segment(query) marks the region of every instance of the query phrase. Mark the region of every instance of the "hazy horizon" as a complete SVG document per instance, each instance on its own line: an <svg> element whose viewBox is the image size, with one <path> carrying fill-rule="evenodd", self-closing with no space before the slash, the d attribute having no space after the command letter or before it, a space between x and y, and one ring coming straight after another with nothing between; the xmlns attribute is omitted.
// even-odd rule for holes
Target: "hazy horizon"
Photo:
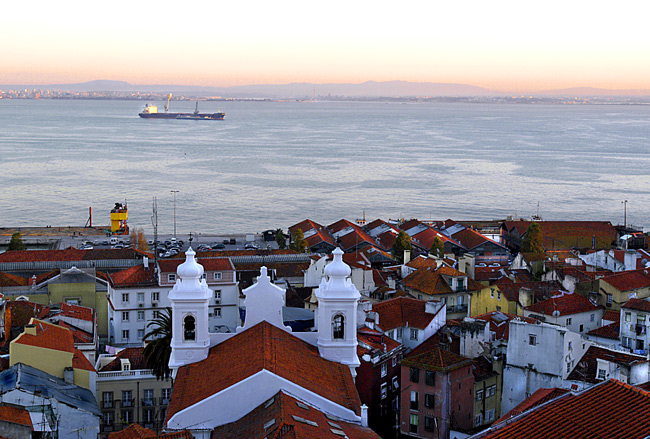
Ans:
<svg viewBox="0 0 650 439"><path fill-rule="evenodd" d="M305 83L332 84L395 81L466 84L509 93L530 92L580 87L626 90L650 89L650 34L646 30L645 15L632 12L643 10L640 0L616 9L606 2L545 2L544 7L512 1L489 3L472 1L455 4L419 3L397 6L391 2L329 2L326 8L295 1L231 3L196 2L191 8L160 4L153 8L145 3L115 1L108 6L70 0L64 5L39 0L28 3L13 2L2 7L5 20L0 33L6 43L0 51L4 64L0 69L0 83L17 85L81 83L99 79L120 80L135 84L169 84L220 87L243 85Z"/></svg>

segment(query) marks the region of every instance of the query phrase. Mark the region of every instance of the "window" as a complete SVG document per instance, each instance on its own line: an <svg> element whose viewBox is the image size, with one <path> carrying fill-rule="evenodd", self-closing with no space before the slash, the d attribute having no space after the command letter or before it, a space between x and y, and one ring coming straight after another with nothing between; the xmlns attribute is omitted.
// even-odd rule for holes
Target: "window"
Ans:
<svg viewBox="0 0 650 439"><path fill-rule="evenodd" d="M160 297L160 293L158 292L152 292L151 298L152 300L152 302L158 302Z"/></svg>
<svg viewBox="0 0 650 439"><path fill-rule="evenodd" d="M129 302L129 294L127 293L122 293L122 302Z"/></svg>
<svg viewBox="0 0 650 439"><path fill-rule="evenodd" d="M218 305L221 301L221 290L215 290L215 301Z"/></svg>
<svg viewBox="0 0 650 439"><path fill-rule="evenodd" d="M465 279L463 278L458 278L457 281L457 291L462 292L460 291L465 291Z"/></svg>
<svg viewBox="0 0 650 439"><path fill-rule="evenodd" d="M410 381L415 383L419 382L419 369L411 367L410 370Z"/></svg>
<svg viewBox="0 0 650 439"><path fill-rule="evenodd" d="M112 425L113 425L114 421L114 412L112 411L107 411L109 412L104 412L103 417L103 424L107 426Z"/></svg>
<svg viewBox="0 0 650 439"><path fill-rule="evenodd" d="M622 346L627 348L631 348L632 343L632 339L629 337L623 336L622 339Z"/></svg>
<svg viewBox="0 0 650 439"><path fill-rule="evenodd" d="M497 293L497 300L499 300L500 302L501 298L501 293L499 290Z"/></svg>
<svg viewBox="0 0 650 439"><path fill-rule="evenodd" d="M113 396L113 392L102 392L102 408L112 408L114 407Z"/></svg>
<svg viewBox="0 0 650 439"><path fill-rule="evenodd" d="M333 339L340 340L344 339L344 331L345 319L342 314L338 314L333 317Z"/></svg>
<svg viewBox="0 0 650 439"><path fill-rule="evenodd" d="M207 275L208 274L204 273L201 275L201 279L207 280L205 279L207 279Z"/></svg>
<svg viewBox="0 0 650 439"><path fill-rule="evenodd" d="M122 321L124 321L128 322L129 320L129 311L123 311L122 314Z"/></svg>
<svg viewBox="0 0 650 439"><path fill-rule="evenodd" d="M483 390L478 390L475 395L476 397L476 401L481 401L483 398Z"/></svg>
<svg viewBox="0 0 650 439"><path fill-rule="evenodd" d="M154 420L154 410L150 408L147 408L143 409L143 422L146 423L152 423Z"/></svg>
<svg viewBox="0 0 650 439"><path fill-rule="evenodd" d="M122 406L125 407L132 407L133 405L133 400L132 391L128 390L129 391L122 391Z"/></svg>
<svg viewBox="0 0 650 439"><path fill-rule="evenodd" d="M477 414L475 417L475 426L480 426L482 423L482 416L481 414Z"/></svg>
<svg viewBox="0 0 650 439"><path fill-rule="evenodd" d="M386 364L385 362L381 364L381 377L385 377L387 374L387 362Z"/></svg>
<svg viewBox="0 0 650 439"><path fill-rule="evenodd" d="M122 410L121 415L121 420L123 424L129 424L133 422L133 411L131 410Z"/></svg>
<svg viewBox="0 0 650 439"><path fill-rule="evenodd" d="M611 305L613 301L613 295L611 294L607 294L606 297L606 301L607 305Z"/></svg>
<svg viewBox="0 0 650 439"><path fill-rule="evenodd" d="M493 420L495 411L494 409L491 409L486 411L485 420L487 422L489 422Z"/></svg>
<svg viewBox="0 0 650 439"><path fill-rule="evenodd" d="M223 317L222 316L222 309L220 308L215 308L214 311L214 317L219 318Z"/></svg>
<svg viewBox="0 0 650 439"><path fill-rule="evenodd" d="M137 295L137 299L138 303L144 303L144 292L138 292Z"/></svg>
<svg viewBox="0 0 650 439"><path fill-rule="evenodd" d="M168 274L168 282L175 282L176 280L176 274Z"/></svg>
<svg viewBox="0 0 650 439"><path fill-rule="evenodd" d="M396 331L396 340L401 340L402 338L402 328L398 328Z"/></svg>
<svg viewBox="0 0 650 439"><path fill-rule="evenodd" d="M138 311L137 314L137 320L140 321L144 321L145 319L145 312L143 311Z"/></svg>
<svg viewBox="0 0 650 439"><path fill-rule="evenodd" d="M581 323L579 327L579 331L581 334L584 330L584 325L582 324Z"/></svg>
<svg viewBox="0 0 650 439"><path fill-rule="evenodd" d="M572 318L567 318L566 321L566 326L568 326L572 324Z"/></svg>
<svg viewBox="0 0 650 439"><path fill-rule="evenodd" d="M631 322L631 313L629 312L625 312L625 322Z"/></svg>
<svg viewBox="0 0 650 439"><path fill-rule="evenodd" d="M144 389L143 392L143 405L147 406L148 405L154 405L154 390L152 389Z"/></svg>
<svg viewBox="0 0 650 439"><path fill-rule="evenodd" d="M183 319L184 335L184 340L192 341L196 339L195 327L196 325L194 316L188 315Z"/></svg>
<svg viewBox="0 0 650 439"><path fill-rule="evenodd" d="M491 298L494 298L495 296L495 289L493 288L491 288Z"/></svg>
<svg viewBox="0 0 650 439"><path fill-rule="evenodd" d="M392 385L393 389L398 389L399 387L399 381L397 376L394 376L392 379Z"/></svg>
<svg viewBox="0 0 650 439"><path fill-rule="evenodd" d="M568 362L567 365L567 373L570 373L571 371L571 362Z"/></svg>
<svg viewBox="0 0 650 439"><path fill-rule="evenodd" d="M410 409L413 410L418 410L419 406L419 393L416 391L411 391L410 394Z"/></svg>
<svg viewBox="0 0 650 439"><path fill-rule="evenodd" d="M214 276L213 279L216 280L222 280L222 273L220 272L214 272Z"/></svg>
<svg viewBox="0 0 650 439"><path fill-rule="evenodd" d="M418 340L418 329L412 328L410 330L410 339L413 340Z"/></svg>
<svg viewBox="0 0 650 439"><path fill-rule="evenodd" d="M434 386L435 384L435 372L433 371L426 371L425 374L425 381L426 385L430 386Z"/></svg>
<svg viewBox="0 0 650 439"><path fill-rule="evenodd" d="M398 361L398 360L397 356L393 356L392 359L392 366L395 367L397 365Z"/></svg>
<svg viewBox="0 0 650 439"><path fill-rule="evenodd" d="M594 322L595 320L595 314L591 314L590 317L590 322Z"/></svg>
<svg viewBox="0 0 650 439"><path fill-rule="evenodd" d="M382 383L380 388L381 390L381 399L386 399L387 395L387 385L386 383Z"/></svg>
<svg viewBox="0 0 650 439"><path fill-rule="evenodd" d="M435 426L434 419L433 417L425 416L425 427L424 427L426 431L430 431L431 432L435 430Z"/></svg>
<svg viewBox="0 0 650 439"><path fill-rule="evenodd" d="M152 313L153 317L153 319L156 319L160 317L160 311L156 310L155 309Z"/></svg>
<svg viewBox="0 0 650 439"><path fill-rule="evenodd" d="M533 346L537 344L536 341L536 335L529 335L529 345L531 345Z"/></svg>
<svg viewBox="0 0 650 439"><path fill-rule="evenodd" d="M128 341L129 337L129 330L122 330L122 337L123 341Z"/></svg>
<svg viewBox="0 0 650 439"><path fill-rule="evenodd" d="M418 431L418 415L414 414L411 414L410 417L410 424L409 431L412 433L417 433Z"/></svg>
<svg viewBox="0 0 650 439"><path fill-rule="evenodd" d="M171 388L165 388L161 389L162 400L161 403L164 404L168 404L171 398Z"/></svg>
<svg viewBox="0 0 650 439"><path fill-rule="evenodd" d="M145 333L144 329L138 329L138 333L137 331L138 336L138 340L142 340L144 337L144 331Z"/></svg>
<svg viewBox="0 0 650 439"><path fill-rule="evenodd" d="M435 403L435 396L432 394L425 394L425 407L432 408L434 407Z"/></svg>
<svg viewBox="0 0 650 439"><path fill-rule="evenodd" d="M606 378L606 370L602 369L598 369L597 375L597 379L600 380L605 380Z"/></svg>
<svg viewBox="0 0 650 439"><path fill-rule="evenodd" d="M496 385L492 385L486 389L486 394L485 396L486 398L492 396L496 393Z"/></svg>

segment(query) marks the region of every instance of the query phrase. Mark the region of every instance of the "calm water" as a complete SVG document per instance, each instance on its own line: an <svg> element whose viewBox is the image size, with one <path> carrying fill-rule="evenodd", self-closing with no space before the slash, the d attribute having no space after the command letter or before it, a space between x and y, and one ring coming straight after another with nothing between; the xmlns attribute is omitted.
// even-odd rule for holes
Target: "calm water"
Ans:
<svg viewBox="0 0 650 439"><path fill-rule="evenodd" d="M628 199L628 223L650 226L650 106L559 106L459 104L201 102L201 112L226 111L225 121L142 120L137 115L145 103L134 101L34 101L0 100L0 226L84 225L91 205L95 224L106 225L114 202L128 200L131 227L140 225L151 231L151 197L158 197L160 232L169 233L173 228L172 189L177 191L177 232L258 232L268 228L287 227L308 217L325 225L343 217L354 220L365 210L367 219L404 217L470 219L502 218L508 215L530 216L536 212L538 201L543 218L623 221L623 199ZM193 104L173 102L175 111L193 111Z"/></svg>

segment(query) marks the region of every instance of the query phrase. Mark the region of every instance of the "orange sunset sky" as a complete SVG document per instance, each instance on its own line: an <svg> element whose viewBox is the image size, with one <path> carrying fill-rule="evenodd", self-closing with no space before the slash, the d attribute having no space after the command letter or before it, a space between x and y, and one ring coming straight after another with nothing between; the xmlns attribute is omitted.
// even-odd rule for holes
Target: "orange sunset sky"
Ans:
<svg viewBox="0 0 650 439"><path fill-rule="evenodd" d="M4 22L0 28L0 84L48 84L82 82L98 79L124 80L134 84L165 84L219 86L299 82L332 83L397 80L465 83L502 91L532 91L580 86L619 89L650 89L650 32L647 25L649 7L645 2L563 1L528 2L516 1L407 1L403 2L330 0L326 2L286 1L117 1L107 2L48 1L14 2L0 6Z"/></svg>

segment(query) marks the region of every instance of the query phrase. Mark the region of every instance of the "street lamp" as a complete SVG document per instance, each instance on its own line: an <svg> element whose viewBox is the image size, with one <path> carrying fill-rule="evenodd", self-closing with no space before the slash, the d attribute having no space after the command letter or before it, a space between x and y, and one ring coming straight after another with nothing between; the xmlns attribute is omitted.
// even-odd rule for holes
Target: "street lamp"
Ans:
<svg viewBox="0 0 650 439"><path fill-rule="evenodd" d="M180 192L177 190L172 190L169 192L173 193L173 197L174 213L173 219L174 221L174 239L176 239L176 193Z"/></svg>

